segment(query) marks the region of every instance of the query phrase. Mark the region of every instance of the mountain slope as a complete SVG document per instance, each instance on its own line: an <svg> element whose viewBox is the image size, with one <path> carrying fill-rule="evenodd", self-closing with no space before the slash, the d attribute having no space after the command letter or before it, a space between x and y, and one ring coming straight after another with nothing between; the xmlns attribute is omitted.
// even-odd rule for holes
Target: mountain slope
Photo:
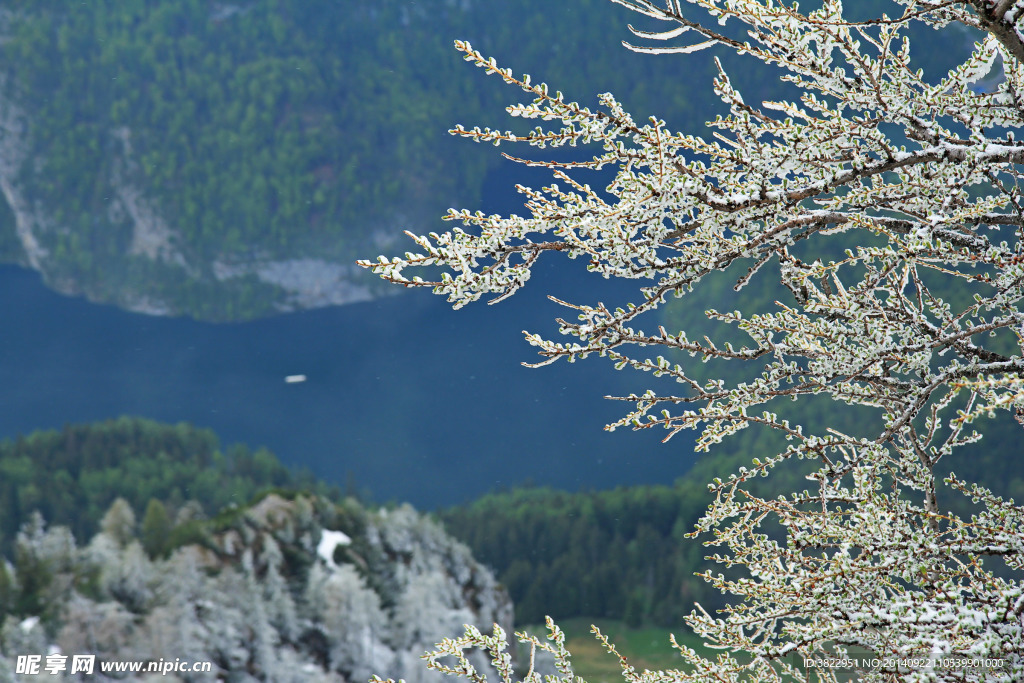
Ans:
<svg viewBox="0 0 1024 683"><path fill-rule="evenodd" d="M370 299L388 289L355 270L354 259L379 252L405 228L428 229L449 206L478 204L484 176L499 158L493 152L451 139L446 130L459 123L502 122L508 92L459 60L451 45L454 38L474 39L540 76L546 72L585 95L607 88L646 108L685 109L686 97L647 91L615 66L636 58L608 42L609 32L625 33L620 8L602 0L572 0L555 12L542 0L507 3L383 0L258 0L242 3L59 2L37 0L8 3L0 14L0 185L7 207L0 207L0 258L40 269L51 287L139 311L221 320L250 318L281 311ZM671 65L650 63L655 81L671 79ZM564 56L589 54L582 62Z"/></svg>

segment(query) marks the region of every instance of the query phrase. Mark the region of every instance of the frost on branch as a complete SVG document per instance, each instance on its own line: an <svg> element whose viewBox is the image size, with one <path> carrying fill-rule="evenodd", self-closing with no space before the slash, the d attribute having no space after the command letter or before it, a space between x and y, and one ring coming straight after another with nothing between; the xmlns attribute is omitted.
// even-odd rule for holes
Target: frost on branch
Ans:
<svg viewBox="0 0 1024 683"><path fill-rule="evenodd" d="M462 225L442 234L412 235L419 252L362 264L395 284L432 287L458 308L485 295L499 301L525 285L536 262L554 252L586 260L592 275L638 281L634 303L613 310L600 302L562 303L577 315L561 323L562 343L527 333L545 363L594 355L663 378L657 389L627 397L637 408L609 427L699 429L701 450L752 424L779 430L789 446L712 485L717 499L697 527L720 563L745 569L743 578L704 577L738 599L718 617L696 609L688 624L710 644L732 653L713 661L685 650L686 671L661 673L645 680L742 681L833 680L834 673L793 668L791 662L855 652L883 662L862 675L871 680L1015 681L1024 679L1024 508L970 483L970 464L956 460L960 448L978 440L977 419L1008 410L1024 422L1024 312L1024 212L1020 184L1024 150L1019 130L1024 119L1024 2L1008 0L900 0L893 15L848 22L838 0L805 14L773 0L687 0L709 19L701 24L680 0L611 0L667 27L659 32L632 30L642 44L629 49L657 53L725 49L779 68L801 95L792 101L746 102L721 65L713 87L730 112L710 122L711 138L675 132L659 119L637 122L607 93L592 110L487 59L465 42L456 43L466 60L525 92L530 101L507 108L510 115L547 122L526 134L457 126L453 134L492 144L524 143L541 148L588 144L601 150L582 162L517 161L550 168L555 179L540 189L521 187L528 215L501 216L453 210L445 218ZM718 271L733 275L737 287L778 281L789 295L767 310L708 314L745 332L746 344L720 347L658 324L657 310L670 296L700 301L702 278ZM876 416L866 435L845 434L828 424L791 424L775 411L779 401L815 396L868 408ZM931 82L913 62L907 27L919 21L937 31L934 39L952 41L967 27L979 37L968 59ZM749 481L797 459L817 466L806 489L773 499L754 494ZM747 381L698 380L691 359L730 361L763 370ZM618 175L602 192L586 185L584 170L614 167ZM907 665L915 660L989 662L987 668ZM441 274L430 282L405 272L424 265ZM467 632L466 646L488 649L492 642ZM950 511L968 504L981 511L968 520Z"/></svg>

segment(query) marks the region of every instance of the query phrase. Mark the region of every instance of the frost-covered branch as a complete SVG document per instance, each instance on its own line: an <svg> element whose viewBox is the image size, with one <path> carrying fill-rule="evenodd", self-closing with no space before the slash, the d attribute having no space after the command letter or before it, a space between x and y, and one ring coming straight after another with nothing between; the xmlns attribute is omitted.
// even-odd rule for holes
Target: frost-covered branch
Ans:
<svg viewBox="0 0 1024 683"><path fill-rule="evenodd" d="M583 258L592 275L638 281L637 296L626 306L559 301L575 318L558 320L562 341L525 334L542 358L534 366L595 355L651 375L658 388L623 397L637 407L609 427L699 429L702 450L751 425L781 432L789 446L712 485L717 499L698 526L720 563L745 569L741 577L706 574L707 581L738 598L721 616L694 611L688 624L709 643L745 657L708 660L682 647L689 669L643 680L742 681L808 680L789 658L855 650L897 662L871 674L904 680L1012 681L1024 679L1023 508L952 476L944 496L958 495L983 510L970 520L959 518L939 492L938 462L965 473L952 454L981 438L972 426L979 417L1010 410L1024 422L1024 207L1020 192L1024 114L1024 3L1001 0L899 0L899 14L849 22L839 0L827 0L811 13L773 0L687 0L629 0L612 1L669 27L657 32L633 29L643 52L684 54L707 48L730 50L777 68L801 94L793 101L746 102L719 61L714 90L730 112L710 122L710 137L675 132L660 118L638 123L607 93L592 110L496 64L463 41L455 44L468 61L526 93L529 102L508 107L510 115L549 123L525 134L459 126L452 133L480 142L551 147L588 145L597 152L583 161L515 160L552 169L552 184L538 189L519 186L528 213L503 217L452 209L445 219L462 224L443 234L412 235L419 252L359 264L398 285L432 287L458 308L485 295L500 301L525 285L540 258ZM965 61L931 82L913 63L907 28L918 22L934 28L938 39L966 26L981 36ZM793 424L780 413L780 399L802 400L819 395L874 412L859 435L843 434L830 424ZM710 318L733 326L747 336L745 344L721 344L666 327L659 310L671 297L699 303ZM753 283L780 291L776 305L757 311L716 311L699 299L706 276L725 271L741 289ZM750 482L795 459L814 464L808 489L775 499L757 496ZM919 670L904 663L916 657L998 660L1001 668ZM688 359L731 363L749 371L711 380ZM586 170L615 167L617 176L601 192L583 182ZM429 282L405 272L425 265L440 275ZM994 556L1009 569L997 575L983 561ZM466 644L487 649L491 641L470 637Z"/></svg>

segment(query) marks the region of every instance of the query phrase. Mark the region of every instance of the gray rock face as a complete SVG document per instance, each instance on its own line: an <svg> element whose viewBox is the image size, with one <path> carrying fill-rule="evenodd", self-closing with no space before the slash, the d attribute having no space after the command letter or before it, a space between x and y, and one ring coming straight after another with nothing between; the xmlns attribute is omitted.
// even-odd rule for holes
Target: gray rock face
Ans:
<svg viewBox="0 0 1024 683"><path fill-rule="evenodd" d="M286 260L257 260L249 263L231 265L218 261L213 263L214 276L220 282L229 284L232 280L248 276L255 276L259 281L278 288L281 293L274 306L282 312L369 301L377 297L368 284L364 273L354 265L342 264L315 258L295 258Z"/></svg>
<svg viewBox="0 0 1024 683"><path fill-rule="evenodd" d="M0 191L14 215L16 237L23 251L22 258L25 264L40 271L49 252L40 245L38 233L52 228L48 217L41 207L32 202L22 189L18 180L18 175L29 154L26 141L27 115L17 104L2 95L7 88L6 78L0 77ZM0 11L0 28L5 22L7 12Z"/></svg>
<svg viewBox="0 0 1024 683"><path fill-rule="evenodd" d="M9 616L1 628L0 681L12 674L16 654L97 654L97 661L211 662L211 672L174 672L160 680L199 681L367 681L373 674L418 683L441 683L445 676L427 670L420 656L442 638L459 636L468 623L488 632L495 622L511 633L513 610L509 597L490 572L436 524L407 506L372 513L352 503L337 507L327 501L299 496L291 501L273 494L229 519L203 524L200 541L179 547L165 559L148 557L137 538L104 530L80 549L64 528L45 529L39 521L19 538L19 549L51 570L53 578L42 590L43 618ZM475 666L497 680L482 656ZM87 590L76 577L95 577ZM89 680L115 680L98 673Z"/></svg>

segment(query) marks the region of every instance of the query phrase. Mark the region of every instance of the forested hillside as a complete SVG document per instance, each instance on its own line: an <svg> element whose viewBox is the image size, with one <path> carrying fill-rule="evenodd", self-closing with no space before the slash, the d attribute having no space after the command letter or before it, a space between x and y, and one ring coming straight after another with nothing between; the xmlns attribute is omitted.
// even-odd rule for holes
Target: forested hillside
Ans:
<svg viewBox="0 0 1024 683"><path fill-rule="evenodd" d="M0 562L0 680L13 680L18 656L58 653L95 655L96 664L89 681L125 680L125 675L105 674L100 667L115 662L210 664L207 673L173 668L174 680L323 681L342 683L380 674L422 683L439 683L440 678L425 671L418 656L439 637L453 635L467 622L486 628L497 622L511 628L511 603L492 575L436 525L408 507L370 512L351 499L340 504L310 494L280 496L273 493L207 521L193 521L191 538L154 553L147 542L152 533L123 498L115 500L103 516L97 534L77 540L66 527L48 524L36 513L18 535L12 562ZM79 681L81 677L58 667L54 680ZM487 672L487 662L478 660L477 667Z"/></svg>
<svg viewBox="0 0 1024 683"><path fill-rule="evenodd" d="M750 433L699 463L671 486L640 486L573 493L542 487L529 487L488 494L469 504L437 512L447 531L470 547L474 557L492 569L513 600L517 624L540 623L545 616L623 619L633 625L677 626L697 601L709 609L723 604L721 595L693 573L707 569L700 539L684 539L711 501L705 485L715 477L738 468L767 447ZM147 554L156 559L209 537L211 530L227 528L243 517L250 504L270 491L304 491L341 505L342 493L307 475L291 473L266 450L251 451L237 444L223 451L214 433L182 424L172 426L135 418L122 418L92 425L72 425L0 443L0 549L12 561L17 560L17 539L31 532L34 511L51 526L63 526L82 545L101 530L103 518L118 497L138 521L132 533ZM1024 499L1024 476L1014 447L1020 426L1008 420L995 426L1006 442L983 442L971 455L970 468L998 494ZM795 491L806 486L798 465L773 481L776 488ZM941 497L942 506L957 506L957 496ZM31 610L24 606L18 614L27 615Z"/></svg>
<svg viewBox="0 0 1024 683"><path fill-rule="evenodd" d="M440 513L447 530L472 548L475 556L494 570L513 597L518 624L542 624L546 615L558 620L577 616L620 618L631 624L680 625L696 599L709 607L720 603L693 574L702 565L703 547L683 538L707 507L707 489L695 481L681 480L674 486L650 486L622 488L611 491L571 493L545 488L526 488L488 495L467 505Z"/></svg>
<svg viewBox="0 0 1024 683"><path fill-rule="evenodd" d="M278 311L353 301L381 295L381 288L351 268L353 259L377 253L404 228L429 229L449 206L478 206L486 174L500 168L497 155L450 138L446 131L456 124L514 126L502 112L510 94L463 63L451 47L454 38L467 39L514 67L589 103L598 92L611 91L631 110L664 116L677 129L693 130L713 114L710 56L690 56L682 73L677 59L633 55L620 46L628 15L608 0L485 2L478 0L352 0L257 0L245 3L212 3L205 0L67 3L49 0L18 0L0 8L0 179L6 206L0 206L0 259L27 264L42 271L52 287L136 310L217 320L245 319ZM764 72L727 60L734 81L752 100L766 96ZM922 63L939 63L952 46L932 46Z"/></svg>
<svg viewBox="0 0 1024 683"><path fill-rule="evenodd" d="M343 681L368 678L373 672L423 682L439 680L423 670L418 656L441 636L454 634L468 621L488 629L495 621L512 628L512 603L490 572L433 522L408 506L369 507L306 474L289 472L270 452L235 445L222 452L215 434L183 424L167 425L133 417L89 425L72 425L0 443L0 680L12 680L16 656L54 652L96 655L99 662L130 660L212 662L211 675L185 675L180 680ZM117 680L97 672L96 681Z"/></svg>
<svg viewBox="0 0 1024 683"><path fill-rule="evenodd" d="M716 574L726 570L703 559L710 551L701 544L705 538L685 538L712 501L706 484L751 463L752 458L775 452L761 434L748 430L703 459L671 486L635 486L606 491L566 492L540 486L491 493L467 504L438 512L448 531L471 547L475 557L493 569L513 597L518 624L542 624L546 615L558 619L577 617L624 619L628 624L678 627L698 602L708 610L724 606L724 596L694 573L711 569ZM1009 418L992 425L991 435L945 467L974 476L997 494L1019 501L1024 499L1024 469L1018 456L1021 426ZM763 484L765 493L777 492L794 493L816 485L803 479L807 463L792 463ZM939 495L940 508L967 515L973 510L963 497L944 486ZM999 573L1000 562L990 558L987 565Z"/></svg>
<svg viewBox="0 0 1024 683"><path fill-rule="evenodd" d="M199 429L186 424L168 425L139 418L126 417L95 424L71 425L0 442L0 552L9 553L19 529L38 511L49 524L66 526L82 542L97 532L100 519L115 499L120 498L153 526L172 528L176 517L182 521L214 515L230 505L247 505L256 495L272 489L299 489L338 500L341 493L306 473L297 474L284 467L271 452L262 449L254 451L237 444L222 451L217 437L209 430Z"/></svg>
<svg viewBox="0 0 1024 683"><path fill-rule="evenodd" d="M0 13L0 125L4 162L0 167L7 206L0 221L2 258L39 268L53 287L139 310L229 320L374 296L366 279L357 280L350 263L409 226L433 225L448 206L476 204L493 156L449 138L446 131L456 123L503 119L500 91L460 61L451 46L455 37L470 38L583 94L612 89L642 109L682 113L693 109L686 88L652 89L650 84L676 77L670 62L647 64L653 80L640 85L617 67L625 52L608 37L623 31L620 11L603 0L570 0L556 11L540 0L505 3L441 0L413 3L401 1L261 0L240 4L192 1L65 3L37 0L7 3Z"/></svg>

